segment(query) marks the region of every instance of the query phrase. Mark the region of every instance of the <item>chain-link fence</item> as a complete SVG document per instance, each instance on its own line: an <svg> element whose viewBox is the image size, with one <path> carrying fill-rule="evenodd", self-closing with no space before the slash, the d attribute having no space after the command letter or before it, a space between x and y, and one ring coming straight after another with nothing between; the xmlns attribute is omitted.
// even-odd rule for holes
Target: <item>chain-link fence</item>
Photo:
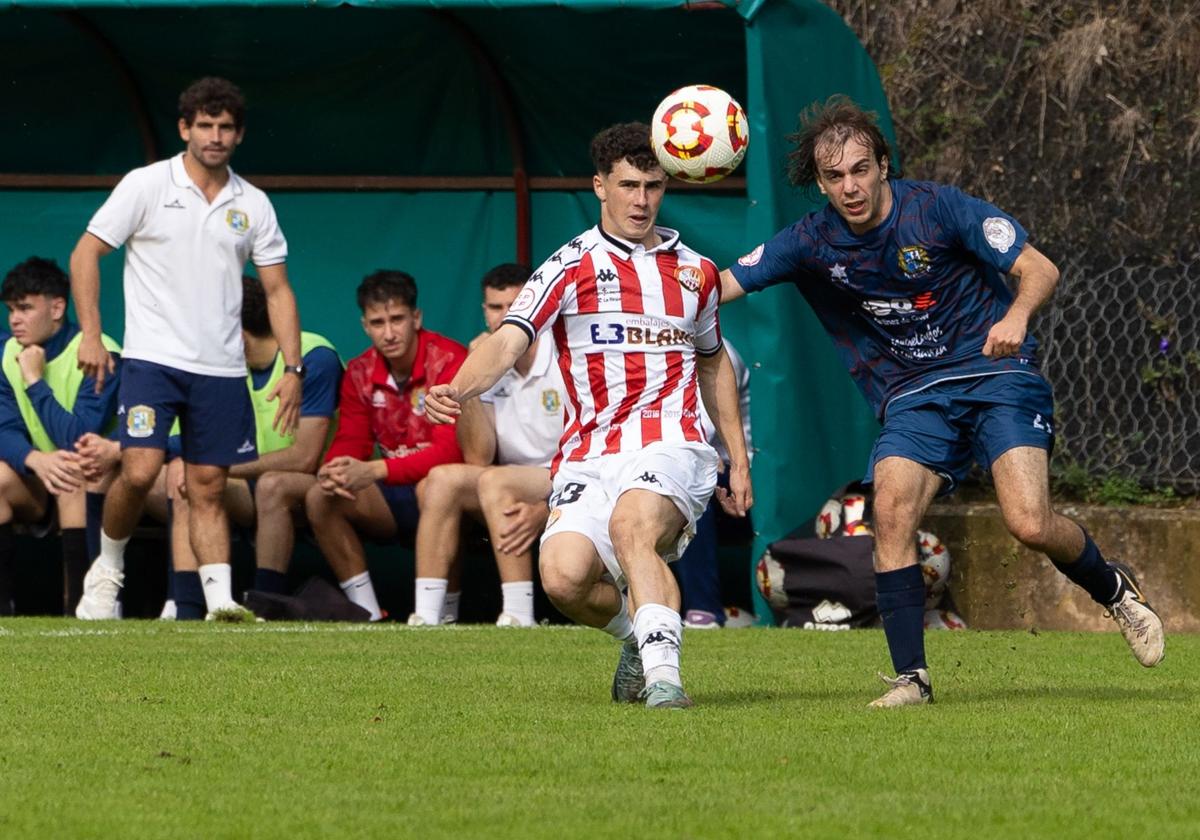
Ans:
<svg viewBox="0 0 1200 840"><path fill-rule="evenodd" d="M1042 345L1043 370L1054 387L1058 439L1054 467L1082 469L1097 479L1115 475L1126 476L1152 487L1170 487L1185 493L1200 492L1200 288L1200 254L1187 262L1166 266L1128 259L1097 269L1085 257L1061 262L1062 276L1057 294L1035 328Z"/></svg>

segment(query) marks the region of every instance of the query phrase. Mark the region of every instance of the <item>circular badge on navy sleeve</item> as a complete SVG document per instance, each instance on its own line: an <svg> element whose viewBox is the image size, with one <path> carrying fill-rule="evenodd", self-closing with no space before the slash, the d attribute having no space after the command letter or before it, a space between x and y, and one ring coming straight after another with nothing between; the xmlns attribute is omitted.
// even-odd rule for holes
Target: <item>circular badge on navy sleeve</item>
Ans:
<svg viewBox="0 0 1200 840"><path fill-rule="evenodd" d="M989 217L981 224L985 238L989 245L1002 254L1007 252L1015 242L1016 234L1013 224L1007 219L999 217Z"/></svg>

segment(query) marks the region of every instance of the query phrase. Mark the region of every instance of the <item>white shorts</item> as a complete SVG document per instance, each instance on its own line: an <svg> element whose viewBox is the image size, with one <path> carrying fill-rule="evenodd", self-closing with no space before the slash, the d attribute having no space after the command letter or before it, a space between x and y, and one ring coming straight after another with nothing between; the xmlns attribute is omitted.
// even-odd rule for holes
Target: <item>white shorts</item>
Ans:
<svg viewBox="0 0 1200 840"><path fill-rule="evenodd" d="M706 510L715 487L718 469L718 455L707 443L673 443L655 442L638 451L613 454L578 462L563 462L554 478L550 500L551 513L540 543L557 533L570 532L582 534L592 542L607 571L606 577L623 590L627 584L614 552L609 531L609 522L618 497L629 489L649 490L670 499L687 520L672 550L663 555L668 564L681 556L694 535L696 522Z"/></svg>

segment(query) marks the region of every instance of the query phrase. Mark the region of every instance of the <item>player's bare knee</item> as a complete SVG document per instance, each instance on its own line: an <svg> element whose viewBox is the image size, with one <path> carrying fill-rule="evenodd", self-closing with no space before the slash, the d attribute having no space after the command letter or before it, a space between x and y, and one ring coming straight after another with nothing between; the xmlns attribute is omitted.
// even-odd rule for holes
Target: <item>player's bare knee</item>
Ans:
<svg viewBox="0 0 1200 840"><path fill-rule="evenodd" d="M579 602L586 596L591 584L589 576L579 568L579 564L571 562L566 558L552 554L539 557L539 567L542 589L555 605L569 605Z"/></svg>
<svg viewBox="0 0 1200 840"><path fill-rule="evenodd" d="M269 471L259 476L254 486L254 500L257 510L272 509L287 505L287 483L283 474L278 472Z"/></svg>
<svg viewBox="0 0 1200 840"><path fill-rule="evenodd" d="M497 470L489 469L480 474L477 484L477 491L481 506L488 509L506 505L511 500L512 494L503 474Z"/></svg>
<svg viewBox="0 0 1200 840"><path fill-rule="evenodd" d="M874 497L872 519L877 539L881 537L885 539L895 536L904 537L915 533L922 512L916 499L912 496L889 492L880 492Z"/></svg>
<svg viewBox="0 0 1200 840"><path fill-rule="evenodd" d="M1044 550L1051 544L1052 521L1053 515L1049 510L1023 509L1015 512L1005 512L1004 517L1006 526L1013 537L1023 544L1036 550Z"/></svg>
<svg viewBox="0 0 1200 840"><path fill-rule="evenodd" d="M328 518L332 512L334 507L335 497L331 496L324 491L319 484L314 484L306 493L304 499L305 512L308 519L311 523L316 524Z"/></svg>

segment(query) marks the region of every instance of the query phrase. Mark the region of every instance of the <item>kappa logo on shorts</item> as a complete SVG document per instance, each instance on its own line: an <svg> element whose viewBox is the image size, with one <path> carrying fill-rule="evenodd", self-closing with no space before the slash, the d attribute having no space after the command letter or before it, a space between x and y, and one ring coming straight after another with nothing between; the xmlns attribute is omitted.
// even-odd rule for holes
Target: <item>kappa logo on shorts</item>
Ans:
<svg viewBox="0 0 1200 840"><path fill-rule="evenodd" d="M636 480L644 483L657 485L661 486L661 483L656 475L646 470L641 476L638 476Z"/></svg>
<svg viewBox="0 0 1200 840"><path fill-rule="evenodd" d="M129 437L138 439L150 437L154 433L156 419L155 408L144 405L135 405L127 411L126 430Z"/></svg>

